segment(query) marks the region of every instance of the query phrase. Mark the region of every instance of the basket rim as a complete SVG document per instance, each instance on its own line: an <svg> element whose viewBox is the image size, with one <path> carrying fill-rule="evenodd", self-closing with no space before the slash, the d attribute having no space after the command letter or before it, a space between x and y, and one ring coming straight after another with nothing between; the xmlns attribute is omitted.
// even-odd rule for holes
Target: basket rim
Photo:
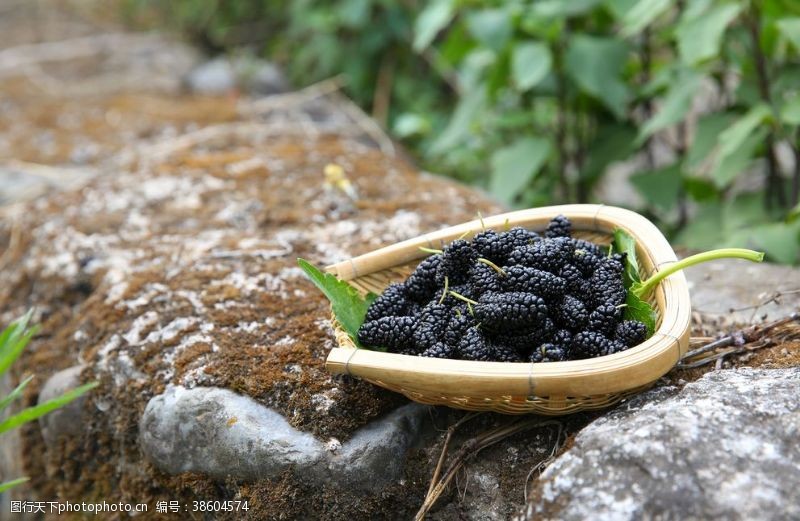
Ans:
<svg viewBox="0 0 800 521"><path fill-rule="evenodd" d="M691 314L688 286L682 271L665 278L656 289L656 300L662 316L661 325L647 341L626 351L592 359L545 363L478 362L474 361L425 358L356 348L336 335L339 346L330 351L325 365L331 372L349 374L416 390L423 389L434 393L460 395L470 386L479 386L485 395L568 396L586 396L626 391L652 382L674 366L688 347L689 325ZM562 213L572 220L577 230L609 233L614 226L624 229L636 239L638 255L643 268L649 266L648 275L658 271L660 267L678 260L667 239L653 223L636 212L608 205L580 204L542 207L505 213L470 221L419 236L328 266L326 270L347 281L410 262L428 255L419 250L420 246L435 248L468 232L489 228L500 229L508 224L543 229L552 217ZM635 369L647 366L645 374Z"/></svg>

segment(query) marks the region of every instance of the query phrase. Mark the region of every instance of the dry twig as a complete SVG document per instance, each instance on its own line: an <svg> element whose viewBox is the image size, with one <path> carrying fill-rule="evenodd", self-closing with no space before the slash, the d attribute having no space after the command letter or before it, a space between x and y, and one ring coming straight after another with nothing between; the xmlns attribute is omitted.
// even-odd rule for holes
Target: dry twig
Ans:
<svg viewBox="0 0 800 521"><path fill-rule="evenodd" d="M537 427L556 425L560 427L561 423L555 420L542 421L539 417L517 421L487 431L464 442L454 455L448 468L441 479L431 488L415 517L415 521L422 520L451 482L466 461L484 449L494 444L518 433Z"/></svg>
<svg viewBox="0 0 800 521"><path fill-rule="evenodd" d="M726 356L738 354L763 348L774 344L773 340L766 338L767 334L779 327L788 325L794 322L800 322L800 311L788 316L763 325L754 325L741 329L698 348L689 351L683 356L682 360L676 367L680 369L689 369L699 367L713 361L717 361L717 366L721 366L722 361ZM725 348L729 348L723 351L708 356L711 352Z"/></svg>

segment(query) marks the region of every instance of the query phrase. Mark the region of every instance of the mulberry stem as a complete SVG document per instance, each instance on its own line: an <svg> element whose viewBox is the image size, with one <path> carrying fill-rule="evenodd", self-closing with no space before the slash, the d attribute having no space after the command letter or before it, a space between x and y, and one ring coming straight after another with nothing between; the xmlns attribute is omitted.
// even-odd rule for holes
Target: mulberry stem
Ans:
<svg viewBox="0 0 800 521"><path fill-rule="evenodd" d="M442 304L442 303L446 296L448 292L449 286L449 279L446 275L444 281L444 289L442 294L438 302L438 304Z"/></svg>
<svg viewBox="0 0 800 521"><path fill-rule="evenodd" d="M476 305L479 303L462 295L456 292L451 290L449 293L456 298L460 299L468 304Z"/></svg>
<svg viewBox="0 0 800 521"><path fill-rule="evenodd" d="M425 247L419 247L419 251L420 250L427 253L435 254L439 254L443 253L443 251L438 249L434 249Z"/></svg>
<svg viewBox="0 0 800 521"><path fill-rule="evenodd" d="M725 258L739 258L755 262L759 262L763 261L764 253L746 249L736 248L726 248L706 252L690 256L675 263L658 272L645 281L632 287L633 293L641 299L645 298L654 287L665 278L687 267L713 260Z"/></svg>
<svg viewBox="0 0 800 521"><path fill-rule="evenodd" d="M506 272L501 268L498 266L493 262L485 258L481 257L476 260L489 266L494 269L497 273L503 276L506 276Z"/></svg>

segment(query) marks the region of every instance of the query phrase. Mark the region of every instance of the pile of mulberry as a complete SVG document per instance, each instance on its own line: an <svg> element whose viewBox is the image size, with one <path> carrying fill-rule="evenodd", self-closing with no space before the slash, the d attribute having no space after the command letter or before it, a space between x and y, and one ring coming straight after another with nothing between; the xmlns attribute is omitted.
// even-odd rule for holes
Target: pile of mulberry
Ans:
<svg viewBox="0 0 800 521"><path fill-rule="evenodd" d="M610 255L605 247L572 236L572 223L561 214L550 222L542 234L518 227L503 232L488 229L476 234L471 241L463 238L452 242L441 252L424 259L404 282L391 284L371 305L358 334L359 343L368 348L384 349L390 352L427 357L483 361L539 363L584 359L616 353L644 342L648 336L644 323L622 319L627 294L622 277L625 258L618 254Z"/></svg>

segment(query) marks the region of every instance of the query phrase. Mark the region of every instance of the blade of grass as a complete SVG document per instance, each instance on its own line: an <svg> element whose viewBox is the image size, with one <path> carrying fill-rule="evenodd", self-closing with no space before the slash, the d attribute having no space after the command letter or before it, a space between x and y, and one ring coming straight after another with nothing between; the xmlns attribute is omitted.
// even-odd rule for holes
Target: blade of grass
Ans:
<svg viewBox="0 0 800 521"><path fill-rule="evenodd" d="M35 377L31 375L20 383L13 391L4 398L0 399L0 413L11 403L19 397L27 384Z"/></svg>
<svg viewBox="0 0 800 521"><path fill-rule="evenodd" d="M69 403L100 384L97 382L91 382L66 392L62 395L46 402L23 410L16 414L9 417L0 424L0 434L38 418L48 413Z"/></svg>
<svg viewBox="0 0 800 521"><path fill-rule="evenodd" d="M23 477L6 482L0 484L0 493L4 492L12 488L28 481L31 479L27 477Z"/></svg>
<svg viewBox="0 0 800 521"><path fill-rule="evenodd" d="M38 326L32 327L21 336L17 336L22 329L22 325L19 325L14 333L11 334L8 340L8 344L2 347L2 352L0 352L0 374L3 374L20 355L30 340L39 330Z"/></svg>

